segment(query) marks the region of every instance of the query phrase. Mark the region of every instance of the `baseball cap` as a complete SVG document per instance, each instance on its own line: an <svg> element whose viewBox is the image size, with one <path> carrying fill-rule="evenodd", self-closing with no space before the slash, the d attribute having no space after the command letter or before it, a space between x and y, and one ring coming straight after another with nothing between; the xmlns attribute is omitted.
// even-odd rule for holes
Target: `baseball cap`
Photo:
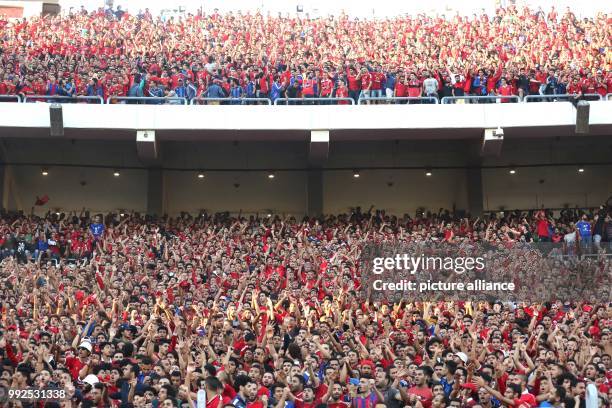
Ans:
<svg viewBox="0 0 612 408"><path fill-rule="evenodd" d="M462 360L464 364L467 364L468 360L468 356L463 352L458 352L454 354Z"/></svg>
<svg viewBox="0 0 612 408"><path fill-rule="evenodd" d="M92 351L92 347L91 343L87 340L83 340L85 341L82 341L78 348L83 348L89 351L90 354Z"/></svg>
<svg viewBox="0 0 612 408"><path fill-rule="evenodd" d="M93 374L88 374L83 380L83 382L93 386L95 384L99 382L100 382L97 376Z"/></svg>

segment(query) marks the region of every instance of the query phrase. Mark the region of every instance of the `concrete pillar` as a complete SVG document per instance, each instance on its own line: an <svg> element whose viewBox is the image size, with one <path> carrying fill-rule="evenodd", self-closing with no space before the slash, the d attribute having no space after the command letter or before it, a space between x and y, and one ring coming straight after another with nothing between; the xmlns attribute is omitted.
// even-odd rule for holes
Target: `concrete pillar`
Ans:
<svg viewBox="0 0 612 408"><path fill-rule="evenodd" d="M468 157L467 164L469 167L466 171L466 179L468 211L472 217L477 217L481 216L483 212L484 200L482 177L482 171L481 167L483 163L483 159L481 155L481 150L482 148L481 143L468 142L467 157Z"/></svg>
<svg viewBox="0 0 612 408"><path fill-rule="evenodd" d="M147 171L147 214L161 216L164 214L164 199L163 201L164 194L163 171L158 168L149 168Z"/></svg>
<svg viewBox="0 0 612 408"><path fill-rule="evenodd" d="M480 217L483 212L483 203L484 199L482 181L482 170L479 168L470 168L466 170L467 198L468 207L467 209L470 213L472 217Z"/></svg>
<svg viewBox="0 0 612 408"><path fill-rule="evenodd" d="M1 210L6 210L8 206L8 202L5 202L5 197L8 198L6 193L5 195L5 188L6 184L5 182L6 166L4 163L0 163L0 202Z"/></svg>
<svg viewBox="0 0 612 408"><path fill-rule="evenodd" d="M308 171L307 189L308 203L308 216L319 216L323 214L323 171L319 169L312 169Z"/></svg>

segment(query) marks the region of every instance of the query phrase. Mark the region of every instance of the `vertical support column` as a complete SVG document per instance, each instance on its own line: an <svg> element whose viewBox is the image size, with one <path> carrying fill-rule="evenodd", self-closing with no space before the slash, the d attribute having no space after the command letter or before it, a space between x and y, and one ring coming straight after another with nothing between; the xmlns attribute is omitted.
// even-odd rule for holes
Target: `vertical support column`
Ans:
<svg viewBox="0 0 612 408"><path fill-rule="evenodd" d="M6 201L5 203L5 197L8 198L6 193L5 195L5 188L7 183L5 182L6 172L6 166L4 163L0 163L0 210L6 210L8 206Z"/></svg>
<svg viewBox="0 0 612 408"><path fill-rule="evenodd" d="M308 216L321 216L323 213L323 172L321 169L328 160L330 136L328 130L312 130L309 147L309 153L308 157L311 168L308 173L307 189L308 201Z"/></svg>
<svg viewBox="0 0 612 408"><path fill-rule="evenodd" d="M466 171L466 181L468 210L472 217L479 217L482 215L484 207L484 199L482 177L482 171L481 167L483 163L482 153L483 145L475 143L468 142L467 163L469 167Z"/></svg>
<svg viewBox="0 0 612 408"><path fill-rule="evenodd" d="M147 215L153 215L162 216L164 212L163 198L164 194L163 175L163 171L159 168L151 168L147 170Z"/></svg>
<svg viewBox="0 0 612 408"><path fill-rule="evenodd" d="M468 211L469 211L472 217L480 217L483 212L483 203L484 199L482 183L482 170L479 168L470 168L466 170L467 194Z"/></svg>
<svg viewBox="0 0 612 408"><path fill-rule="evenodd" d="M307 189L308 203L307 207L309 216L321 216L323 213L323 171L319 169L312 169L308 171Z"/></svg>

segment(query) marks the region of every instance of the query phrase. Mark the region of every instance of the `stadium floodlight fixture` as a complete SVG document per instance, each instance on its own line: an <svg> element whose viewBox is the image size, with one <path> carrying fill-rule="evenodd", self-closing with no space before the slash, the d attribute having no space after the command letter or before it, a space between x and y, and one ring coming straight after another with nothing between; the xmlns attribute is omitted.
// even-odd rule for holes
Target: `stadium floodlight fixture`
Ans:
<svg viewBox="0 0 612 408"><path fill-rule="evenodd" d="M115 177L119 177L120 175L120 173L118 169L115 169L113 173L114 178Z"/></svg>
<svg viewBox="0 0 612 408"><path fill-rule="evenodd" d="M358 178L360 177L360 173L359 170L354 170L353 172L353 176L354 178Z"/></svg>
<svg viewBox="0 0 612 408"><path fill-rule="evenodd" d="M44 176L47 176L49 173L47 168L43 167L41 170L41 174Z"/></svg>

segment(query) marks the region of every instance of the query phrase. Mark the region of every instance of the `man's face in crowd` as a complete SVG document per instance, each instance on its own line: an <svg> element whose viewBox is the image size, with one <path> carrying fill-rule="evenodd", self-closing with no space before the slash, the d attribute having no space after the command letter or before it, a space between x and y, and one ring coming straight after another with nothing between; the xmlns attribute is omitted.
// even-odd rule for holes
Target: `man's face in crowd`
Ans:
<svg viewBox="0 0 612 408"><path fill-rule="evenodd" d="M416 385L421 387L425 385L427 380L427 378L423 370L419 369L417 369L414 376L415 383Z"/></svg>
<svg viewBox="0 0 612 408"><path fill-rule="evenodd" d="M341 385L339 384L334 383L332 386L332 391L331 396L332 400L336 401L340 399L343 394L343 389Z"/></svg>
<svg viewBox="0 0 612 408"><path fill-rule="evenodd" d="M576 385L572 390L573 395L576 396L584 397L584 396L586 392L586 383L583 381L579 381Z"/></svg>
<svg viewBox="0 0 612 408"><path fill-rule="evenodd" d="M375 383L377 388L381 389L387 386L388 384L387 377L386 379L386 374L383 372L377 372L375 376L376 383L375 381Z"/></svg>
<svg viewBox="0 0 612 408"><path fill-rule="evenodd" d="M268 372L266 372L262 377L262 385L266 387L270 387L274 382L274 377L272 373Z"/></svg>
<svg viewBox="0 0 612 408"><path fill-rule="evenodd" d="M303 394L303 398L304 402L309 403L313 401L314 399L314 393L312 388L308 387L306 389L305 387Z"/></svg>
<svg viewBox="0 0 612 408"><path fill-rule="evenodd" d="M249 401L255 401L257 397L257 384L254 382L249 382L246 386L246 396Z"/></svg>

